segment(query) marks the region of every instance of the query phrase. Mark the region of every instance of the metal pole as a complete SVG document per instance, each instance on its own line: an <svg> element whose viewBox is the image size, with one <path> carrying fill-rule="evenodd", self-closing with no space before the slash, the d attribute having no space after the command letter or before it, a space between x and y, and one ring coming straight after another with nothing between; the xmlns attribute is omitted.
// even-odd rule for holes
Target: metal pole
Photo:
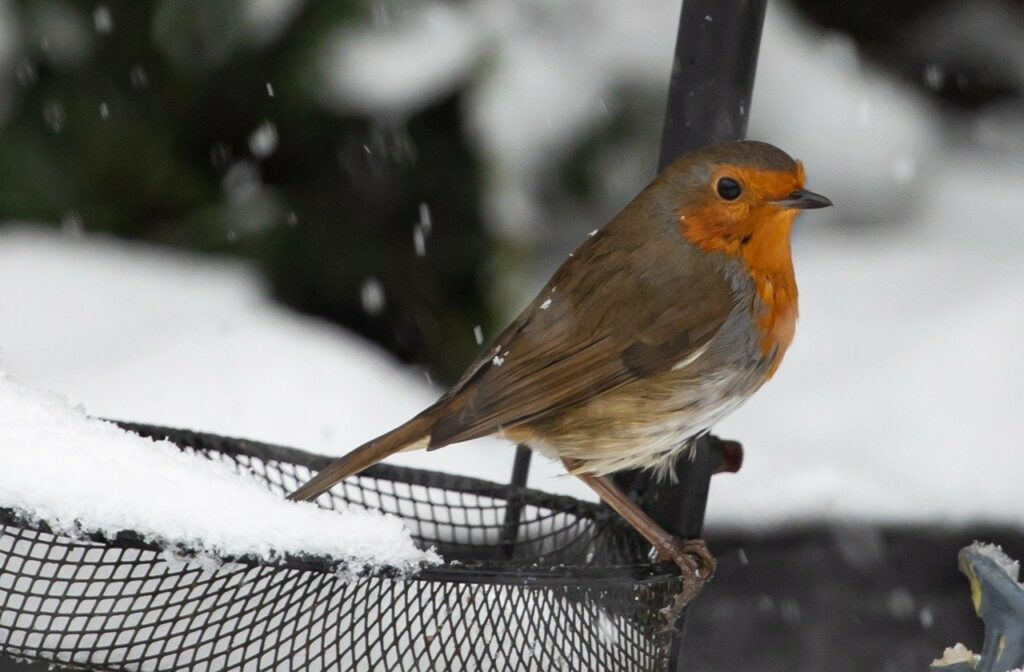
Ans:
<svg viewBox="0 0 1024 672"><path fill-rule="evenodd" d="M762 28L767 0L685 0L683 4L672 72L659 163L659 171L683 153L701 146L745 137Z"/></svg>
<svg viewBox="0 0 1024 672"><path fill-rule="evenodd" d="M517 445L506 505L506 512L503 527L503 539L507 558L511 559L514 553L515 543L518 538L519 526L523 505L519 490L526 487L528 479L532 450L524 445Z"/></svg>
<svg viewBox="0 0 1024 672"><path fill-rule="evenodd" d="M683 0L659 161L659 171L684 153L700 146L745 138L761 34L767 0ZM617 475L616 480L658 523L677 536L691 538L700 536L712 472L719 467L723 443L712 436L699 441L694 460L679 459L676 466L677 483L653 481L648 473L632 472ZM682 652L685 612L675 622L668 670L681 672L684 668Z"/></svg>

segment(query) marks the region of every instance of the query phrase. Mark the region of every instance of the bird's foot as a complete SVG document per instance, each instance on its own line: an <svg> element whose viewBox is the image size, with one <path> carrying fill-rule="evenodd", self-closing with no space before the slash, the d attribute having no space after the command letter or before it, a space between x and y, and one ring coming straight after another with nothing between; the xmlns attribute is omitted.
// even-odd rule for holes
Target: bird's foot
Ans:
<svg viewBox="0 0 1024 672"><path fill-rule="evenodd" d="M714 575L717 563L703 539L682 540L673 537L659 548L655 557L656 562L674 562L680 570L683 585L672 604L662 610L662 614L669 623L673 623L687 604L694 599L704 586Z"/></svg>

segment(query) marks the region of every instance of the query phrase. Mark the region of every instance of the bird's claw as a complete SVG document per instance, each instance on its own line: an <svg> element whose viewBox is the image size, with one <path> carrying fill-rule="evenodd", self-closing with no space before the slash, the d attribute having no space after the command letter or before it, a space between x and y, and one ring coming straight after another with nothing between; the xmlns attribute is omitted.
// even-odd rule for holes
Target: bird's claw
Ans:
<svg viewBox="0 0 1024 672"><path fill-rule="evenodd" d="M682 540L673 539L657 550L655 558L657 562L674 562L680 570L683 586L671 605L662 610L663 615L669 623L673 623L687 604L694 599L704 586L714 575L717 563L703 539Z"/></svg>

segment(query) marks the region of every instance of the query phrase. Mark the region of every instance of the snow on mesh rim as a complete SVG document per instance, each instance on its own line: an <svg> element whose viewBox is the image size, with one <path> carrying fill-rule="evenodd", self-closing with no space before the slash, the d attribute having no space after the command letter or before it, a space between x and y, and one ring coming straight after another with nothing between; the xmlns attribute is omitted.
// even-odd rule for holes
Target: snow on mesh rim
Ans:
<svg viewBox="0 0 1024 672"><path fill-rule="evenodd" d="M179 545L214 555L253 556L270 561L286 554L307 554L340 560L348 570L388 567L410 572L422 563L438 563L437 554L418 550L399 518L370 511L352 510L339 514L308 503L292 503L269 491L253 477L238 474L227 465L183 452L168 441L152 441L105 422L87 417L82 409L69 406L62 398L19 386L0 373L0 507L12 508L66 533L98 532L108 536L129 529L154 542Z"/></svg>
<svg viewBox="0 0 1024 672"><path fill-rule="evenodd" d="M1000 569L1007 574L1009 578L1016 582L1019 582L1020 568L1020 562L1012 558L1005 553L1000 545L978 541L976 541L967 548L969 552L973 551L979 555L993 560Z"/></svg>
<svg viewBox="0 0 1024 672"><path fill-rule="evenodd" d="M961 643L957 643L952 647L948 647L944 649L942 657L932 661L931 667L943 667L957 665L965 663L973 667L977 664L980 657Z"/></svg>

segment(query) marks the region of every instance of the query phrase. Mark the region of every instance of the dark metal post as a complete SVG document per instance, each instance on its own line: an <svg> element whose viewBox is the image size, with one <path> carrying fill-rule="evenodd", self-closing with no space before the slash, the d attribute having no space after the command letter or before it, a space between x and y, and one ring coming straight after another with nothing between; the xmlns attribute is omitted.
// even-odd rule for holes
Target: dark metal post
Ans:
<svg viewBox="0 0 1024 672"><path fill-rule="evenodd" d="M512 558L515 545L518 535L522 509L523 505L518 491L527 486L532 450L524 445L517 445L509 489L509 495L506 501L506 512L503 527L503 537L507 557Z"/></svg>
<svg viewBox="0 0 1024 672"><path fill-rule="evenodd" d="M760 40L767 0L684 0L681 15L659 161L659 170L687 151L701 146L745 137ZM692 538L700 536L712 472L721 465L716 455L723 444L713 437L700 440L694 460L679 459L676 466L677 483L658 483L647 474L635 472L616 475L616 480L658 523L677 536ZM675 671L684 669L681 653L685 613L676 621L668 669Z"/></svg>
<svg viewBox="0 0 1024 672"><path fill-rule="evenodd" d="M700 146L745 138L762 28L767 0L684 0L670 82L668 102L660 152L659 171L683 153Z"/></svg>

